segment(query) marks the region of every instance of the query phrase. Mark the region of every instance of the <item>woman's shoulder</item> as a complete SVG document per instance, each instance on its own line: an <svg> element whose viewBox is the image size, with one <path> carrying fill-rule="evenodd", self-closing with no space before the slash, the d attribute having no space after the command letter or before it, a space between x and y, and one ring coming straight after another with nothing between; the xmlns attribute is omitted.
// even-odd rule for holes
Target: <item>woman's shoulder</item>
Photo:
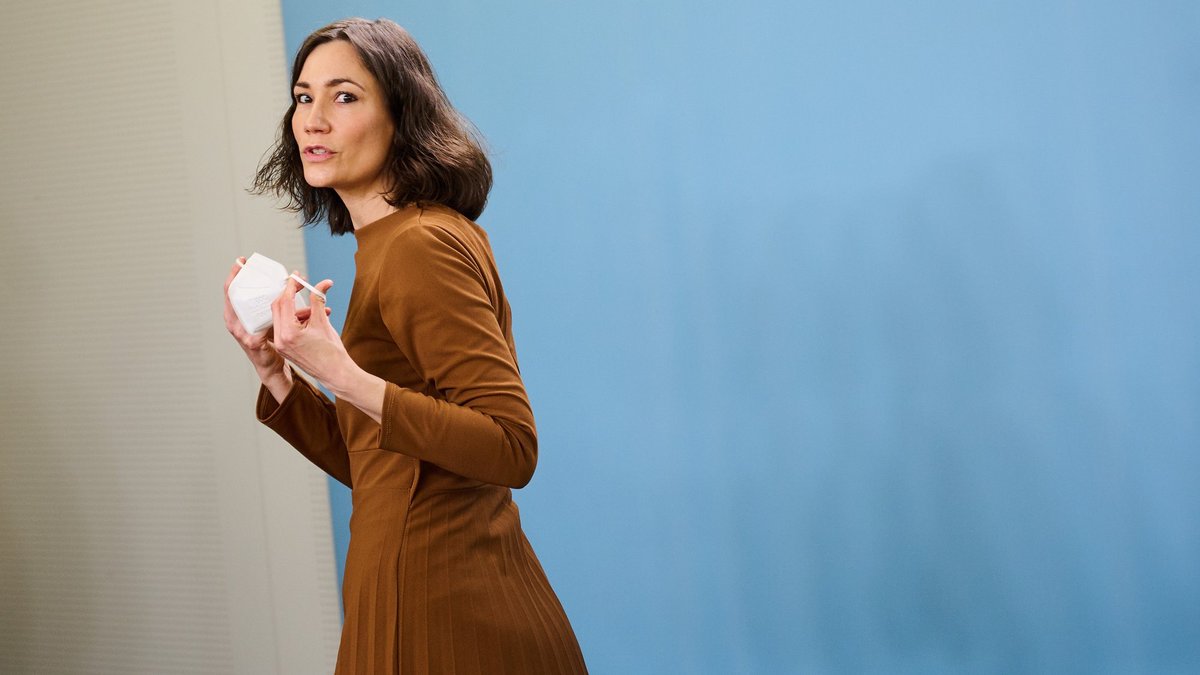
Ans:
<svg viewBox="0 0 1200 675"><path fill-rule="evenodd" d="M492 252L486 232L476 223L454 210L439 204L422 204L408 211L387 229L386 234L370 242L370 256L381 256L387 269L423 269L438 259L453 258L470 262L475 267L482 269L492 266ZM360 239L360 254L365 250Z"/></svg>
<svg viewBox="0 0 1200 675"><path fill-rule="evenodd" d="M448 247L456 249L472 257L491 257L490 243L486 231L476 223L451 208L438 204L421 204L418 213L399 233L393 246L414 246L420 248L439 248Z"/></svg>
<svg viewBox="0 0 1200 675"><path fill-rule="evenodd" d="M438 203L421 203L419 207L419 213L417 217L417 226L442 229L452 233L474 237L488 238L486 232L480 225L453 209Z"/></svg>
<svg viewBox="0 0 1200 675"><path fill-rule="evenodd" d="M410 247L435 246L440 242L451 244L455 241L465 243L487 243L488 237L482 227L451 208L438 204L425 202L406 205L395 212L355 232L360 253L384 255L397 247Z"/></svg>

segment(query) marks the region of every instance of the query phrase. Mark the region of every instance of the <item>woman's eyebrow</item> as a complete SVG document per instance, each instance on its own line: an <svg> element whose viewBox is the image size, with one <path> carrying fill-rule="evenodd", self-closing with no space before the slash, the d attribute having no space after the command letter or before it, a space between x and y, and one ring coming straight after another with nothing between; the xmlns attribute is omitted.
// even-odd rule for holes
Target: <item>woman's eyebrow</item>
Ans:
<svg viewBox="0 0 1200 675"><path fill-rule="evenodd" d="M334 78L325 83L325 87L334 87L344 83L349 83L365 91L365 87L364 87L350 78ZM301 81L295 84L294 88L310 89L310 85L306 82Z"/></svg>

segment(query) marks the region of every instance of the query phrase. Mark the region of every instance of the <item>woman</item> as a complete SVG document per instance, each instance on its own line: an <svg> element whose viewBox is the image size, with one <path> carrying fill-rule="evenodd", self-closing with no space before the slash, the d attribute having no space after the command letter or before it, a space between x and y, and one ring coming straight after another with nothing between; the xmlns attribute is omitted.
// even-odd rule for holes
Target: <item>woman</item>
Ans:
<svg viewBox="0 0 1200 675"><path fill-rule="evenodd" d="M573 631L520 527L510 488L526 485L537 463L534 420L517 366L509 311L486 234L476 223L491 185L491 166L467 124L449 104L420 48L401 27L387 20L350 19L317 30L301 45L292 70L293 103L285 115L273 154L259 167L255 190L287 196L309 224L326 217L334 234L353 233L357 240L356 275L341 337L330 327L324 302L313 293L311 310L296 310L294 281L273 304L273 337L246 335L227 300L224 319L263 381L257 404L257 416L323 470L353 489L353 511L343 590L345 619L336 673L586 673ZM334 404L288 366L288 360L318 380L337 396ZM325 279L315 287L326 292L333 283Z"/></svg>

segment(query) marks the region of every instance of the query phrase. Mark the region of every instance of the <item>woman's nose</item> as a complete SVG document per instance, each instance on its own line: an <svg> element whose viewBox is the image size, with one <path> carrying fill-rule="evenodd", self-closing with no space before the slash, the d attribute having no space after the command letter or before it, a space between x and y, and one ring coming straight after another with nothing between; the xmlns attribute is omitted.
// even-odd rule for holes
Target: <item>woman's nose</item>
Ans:
<svg viewBox="0 0 1200 675"><path fill-rule="evenodd" d="M315 103L310 106L304 121L304 129L306 133L319 133L328 131L328 121L324 112L323 106Z"/></svg>

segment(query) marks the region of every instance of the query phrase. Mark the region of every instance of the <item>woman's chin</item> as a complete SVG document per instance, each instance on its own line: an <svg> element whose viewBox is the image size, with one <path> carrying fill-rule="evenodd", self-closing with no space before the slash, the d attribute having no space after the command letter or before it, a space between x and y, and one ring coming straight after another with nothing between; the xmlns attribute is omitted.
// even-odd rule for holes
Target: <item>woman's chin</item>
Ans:
<svg viewBox="0 0 1200 675"><path fill-rule="evenodd" d="M305 170L304 175L305 182L312 188L325 188L332 187L332 178L324 172Z"/></svg>
<svg viewBox="0 0 1200 675"><path fill-rule="evenodd" d="M310 188L317 189L334 189L336 192L336 189L334 185L327 181L312 181L306 180L306 182Z"/></svg>

